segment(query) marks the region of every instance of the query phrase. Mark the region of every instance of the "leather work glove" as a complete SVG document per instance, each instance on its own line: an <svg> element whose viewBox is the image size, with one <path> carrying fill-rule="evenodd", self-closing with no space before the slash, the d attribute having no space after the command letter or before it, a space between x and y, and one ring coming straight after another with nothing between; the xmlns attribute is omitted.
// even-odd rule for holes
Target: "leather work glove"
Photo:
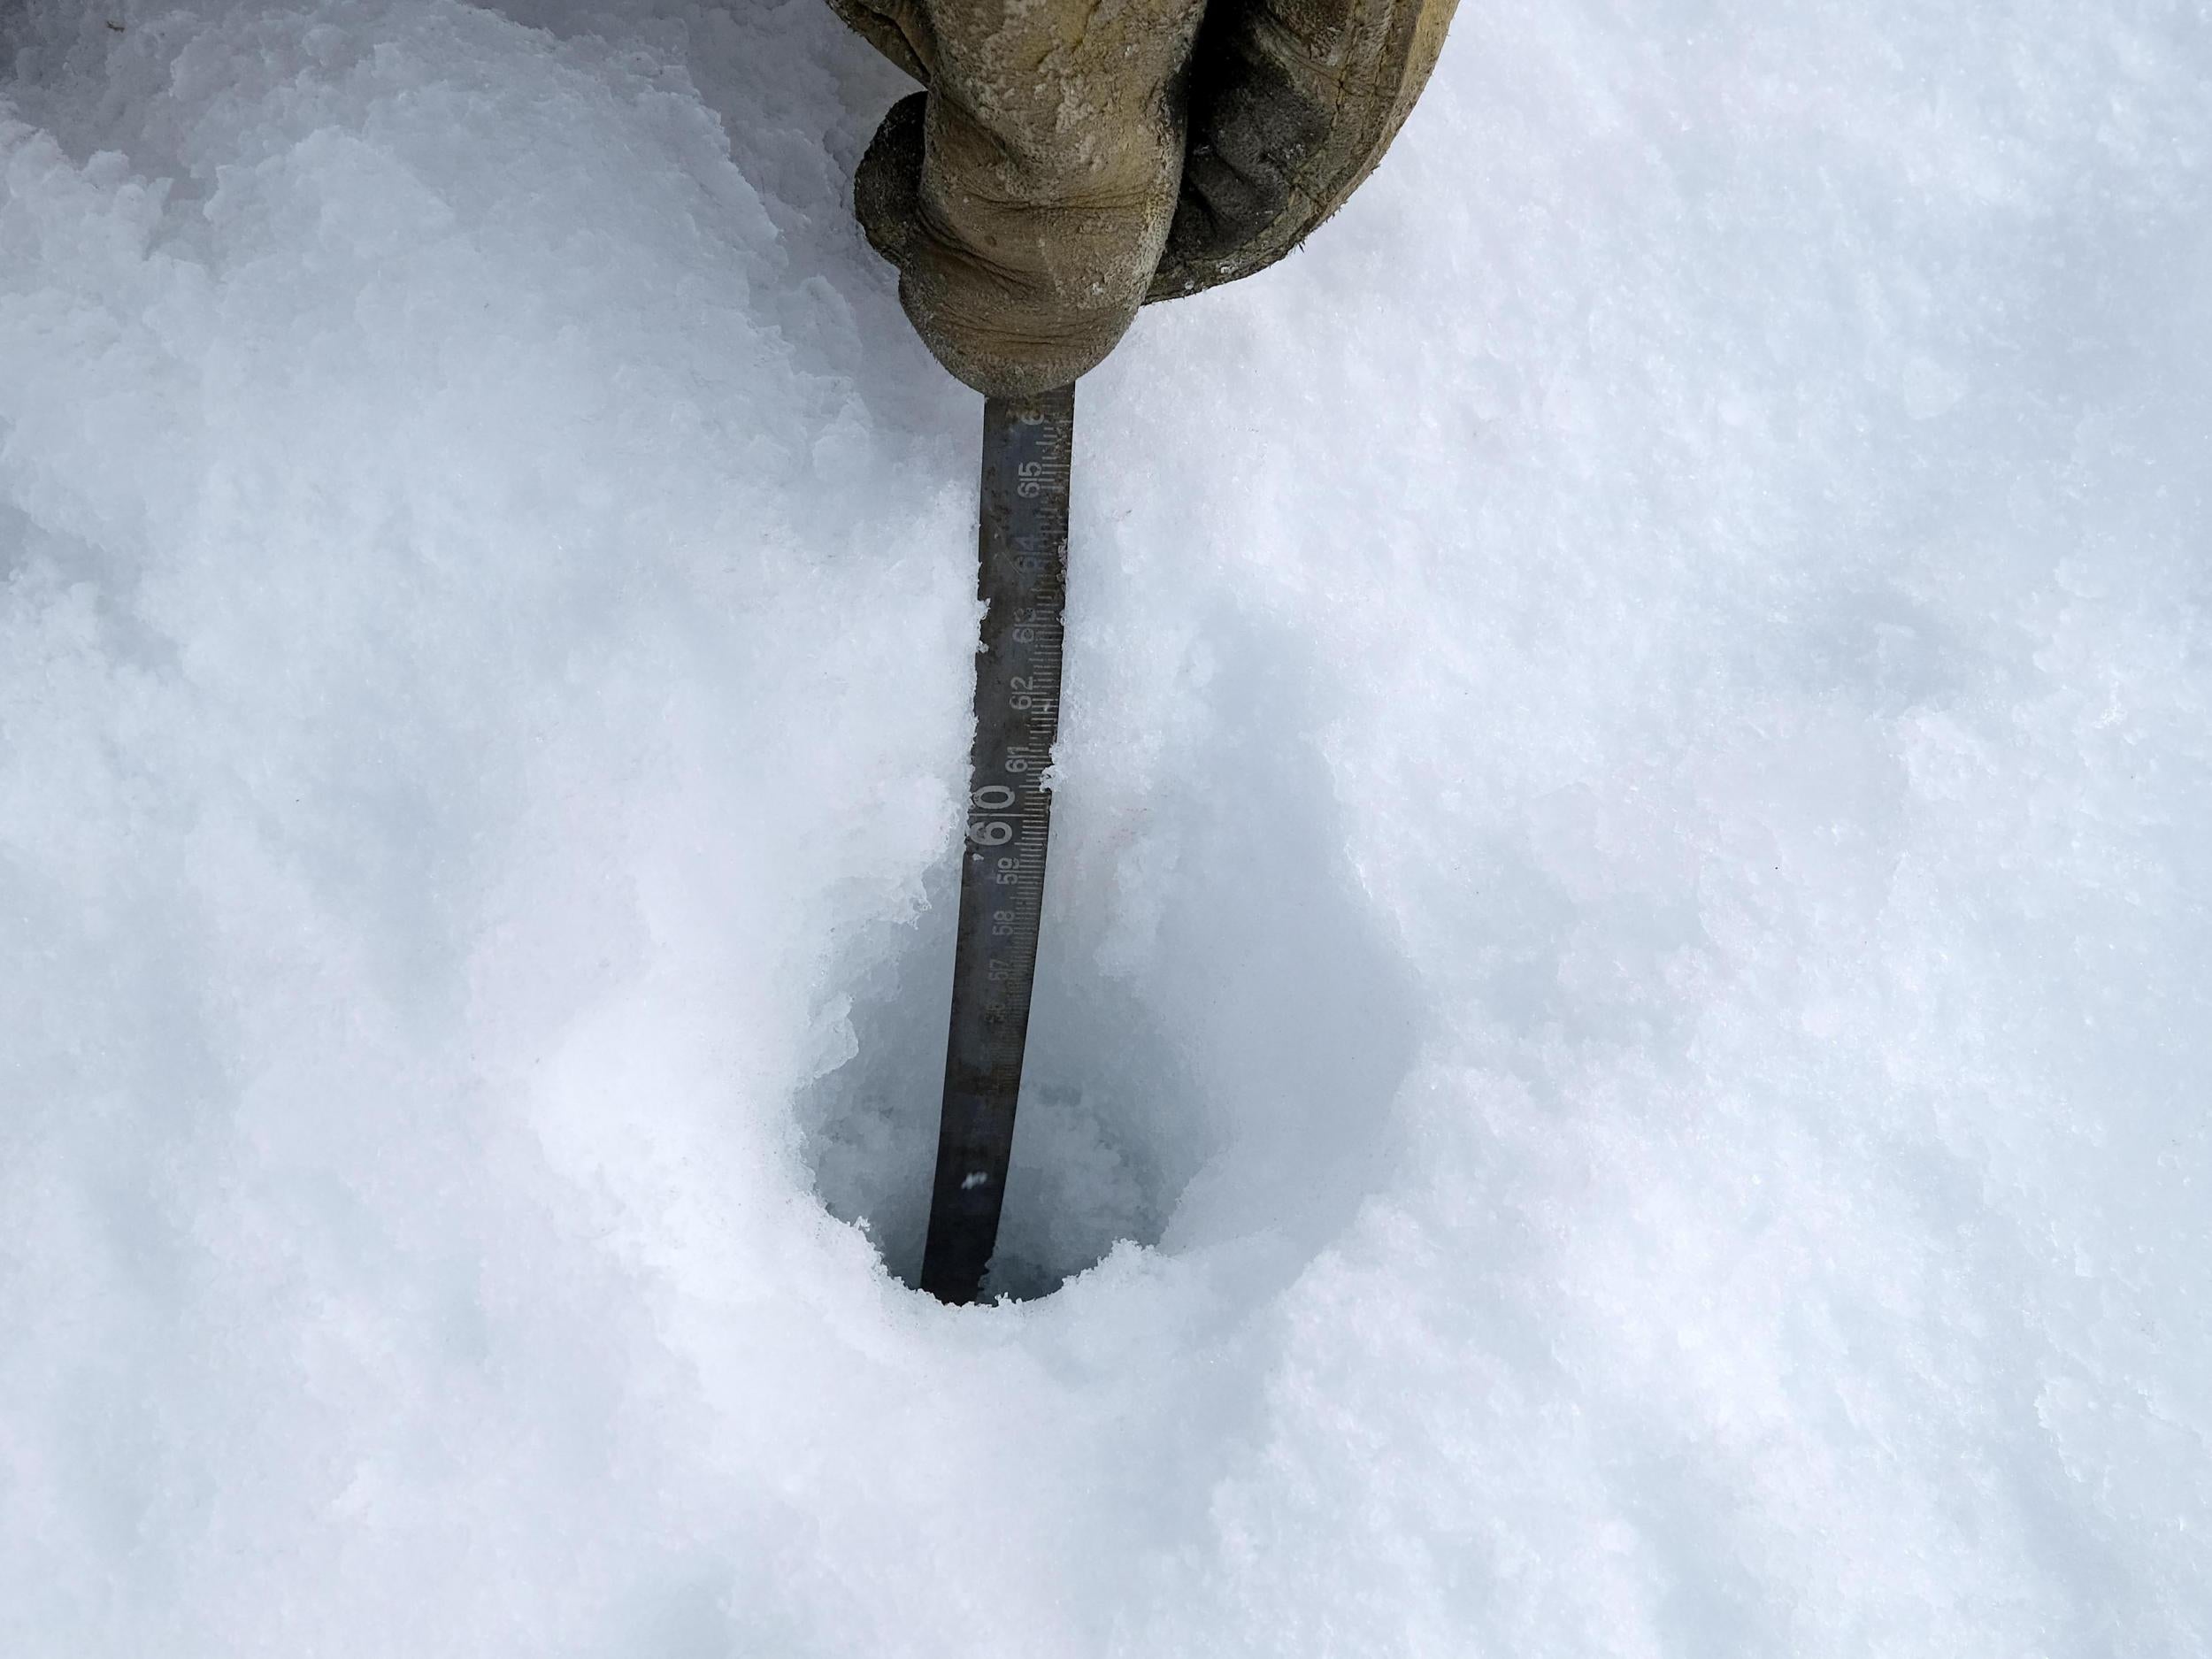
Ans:
<svg viewBox="0 0 2212 1659"><path fill-rule="evenodd" d="M830 0L841 17L927 88L894 106L865 154L856 181L856 208L872 245L900 268L902 303L928 348L956 377L988 395L1020 397L1067 383L1106 357L1145 301L1185 296L1271 265L1337 209L1377 164L1425 85L1457 0Z"/></svg>

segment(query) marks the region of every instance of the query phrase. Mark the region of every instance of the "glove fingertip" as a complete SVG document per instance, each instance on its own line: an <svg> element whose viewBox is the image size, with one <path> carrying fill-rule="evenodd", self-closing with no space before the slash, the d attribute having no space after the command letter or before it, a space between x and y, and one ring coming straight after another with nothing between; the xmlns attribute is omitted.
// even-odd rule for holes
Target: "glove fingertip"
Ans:
<svg viewBox="0 0 2212 1659"><path fill-rule="evenodd" d="M919 210L918 194L923 162L926 93L918 92L901 99L887 114L864 153L855 175L854 203L856 215L870 244L881 257L903 270Z"/></svg>

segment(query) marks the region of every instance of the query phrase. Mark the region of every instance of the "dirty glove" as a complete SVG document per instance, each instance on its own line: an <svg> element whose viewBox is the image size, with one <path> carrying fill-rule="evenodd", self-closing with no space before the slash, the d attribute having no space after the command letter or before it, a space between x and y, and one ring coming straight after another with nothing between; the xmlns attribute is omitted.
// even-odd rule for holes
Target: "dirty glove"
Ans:
<svg viewBox="0 0 2212 1659"><path fill-rule="evenodd" d="M841 17L928 88L895 106L862 160L855 204L872 244L901 269L901 301L926 343L952 373L988 394L1019 396L1071 381L1112 349L1143 301L1186 295L1271 265L1334 211L1374 166L1410 109L1440 50L1455 0L830 0Z"/></svg>

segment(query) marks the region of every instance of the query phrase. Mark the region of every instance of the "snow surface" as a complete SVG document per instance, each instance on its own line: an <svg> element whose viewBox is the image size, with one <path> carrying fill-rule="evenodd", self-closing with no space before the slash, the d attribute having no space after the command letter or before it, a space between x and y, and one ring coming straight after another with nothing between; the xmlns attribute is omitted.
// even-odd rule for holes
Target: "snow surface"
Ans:
<svg viewBox="0 0 2212 1659"><path fill-rule="evenodd" d="M1469 0L1433 89L1375 182L1297 258L1243 286L1148 315L1081 396L1071 652L1049 941L1000 1286L1050 1298L952 1311L908 1291L927 1178L970 667L976 402L928 363L847 216L849 170L897 81L813 1L523 0L30 0L0 12L0 1655L2183 1655L2212 1652L2212 1256L2207 1189L2212 963L2212 19L2192 0Z"/></svg>

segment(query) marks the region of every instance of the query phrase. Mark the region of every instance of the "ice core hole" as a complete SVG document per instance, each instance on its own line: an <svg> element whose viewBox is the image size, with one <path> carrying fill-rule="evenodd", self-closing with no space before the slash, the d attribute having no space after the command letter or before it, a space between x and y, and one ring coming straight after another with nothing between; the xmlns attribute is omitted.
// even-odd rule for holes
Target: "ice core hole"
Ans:
<svg viewBox="0 0 2212 1659"><path fill-rule="evenodd" d="M1288 1266L1326 1247L1377 1182L1394 1097L1417 1048L1421 1005L1399 945L1350 857L1350 829L1318 736L1323 723L1296 646L1231 618L1210 628L1217 664L1164 763L1125 787L1104 763L1077 766L1059 803L1027 1058L1002 1233L987 1292L1024 1298L1048 1294L1125 1240L1176 1249L1265 1234L1281 1241ZM910 1284L918 1273L933 1164L951 972L955 867L949 848L919 921L860 941L842 983L856 1048L852 1058L810 1087L797 1106L818 1198L838 1217L867 1226L890 1271Z"/></svg>
<svg viewBox="0 0 2212 1659"><path fill-rule="evenodd" d="M1025 1301L1046 1294L1103 1258L1118 1241L1157 1244L1178 1196L1203 1156L1183 1068L1137 999L1079 961L1084 930L1070 926L1048 935L1041 954L1005 1210L986 1293ZM873 961L853 986L850 1016L857 1052L805 1091L796 1108L819 1200L833 1216L867 1229L893 1275L911 1286L918 1280L935 1153L956 907L949 862L933 882L932 906L918 921L874 941Z"/></svg>

